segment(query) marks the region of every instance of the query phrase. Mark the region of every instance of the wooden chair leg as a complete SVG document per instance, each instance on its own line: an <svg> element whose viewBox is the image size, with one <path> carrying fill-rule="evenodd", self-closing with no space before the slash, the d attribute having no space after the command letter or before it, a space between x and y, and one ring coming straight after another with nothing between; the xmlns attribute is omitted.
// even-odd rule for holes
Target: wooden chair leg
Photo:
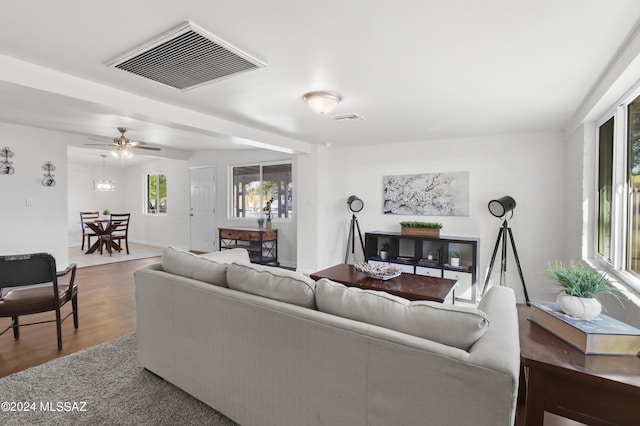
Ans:
<svg viewBox="0 0 640 426"><path fill-rule="evenodd" d="M62 325L60 309L58 309L60 308L56 309L56 324L57 332L58 350L61 351L62 349Z"/></svg>
<svg viewBox="0 0 640 426"><path fill-rule="evenodd" d="M85 235L82 236L82 241L81 250L84 251L85 239Z"/></svg>
<svg viewBox="0 0 640 426"><path fill-rule="evenodd" d="M19 323L19 317L15 316L17 317L12 317L12 324L14 337L17 341L19 338L19 328L20 330Z"/></svg>
<svg viewBox="0 0 640 426"><path fill-rule="evenodd" d="M125 239L126 249L126 253L129 254L128 239L129 238Z"/></svg>
<svg viewBox="0 0 640 426"><path fill-rule="evenodd" d="M74 327L76 329L78 329L78 308L77 295L73 297L71 302L72 302L73 315Z"/></svg>

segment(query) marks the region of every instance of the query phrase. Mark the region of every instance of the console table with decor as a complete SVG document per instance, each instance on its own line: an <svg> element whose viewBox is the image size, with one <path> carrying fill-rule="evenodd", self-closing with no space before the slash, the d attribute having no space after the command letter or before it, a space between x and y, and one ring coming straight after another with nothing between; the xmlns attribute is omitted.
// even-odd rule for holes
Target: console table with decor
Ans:
<svg viewBox="0 0 640 426"><path fill-rule="evenodd" d="M408 273L457 280L456 295L459 300L469 301L473 303L477 303L478 259L478 249L479 239L475 238L442 236L408 235L397 232L370 232L365 234L365 259L369 264L384 263L391 263ZM459 252L459 266L452 265L448 254L453 251ZM380 252L384 243L389 243L390 248L386 259L380 258Z"/></svg>
<svg viewBox="0 0 640 426"><path fill-rule="evenodd" d="M276 228L269 228L231 227L229 228L218 228L219 232L220 250L239 248L247 249L251 262L266 265L279 266L278 257L278 233Z"/></svg>
<svg viewBox="0 0 640 426"><path fill-rule="evenodd" d="M524 424L528 426L543 425L544 411L591 425L637 425L639 421L638 406L640 399L640 356L602 355L587 355L528 319L533 308L518 304L521 362L520 397L524 396L525 403Z"/></svg>

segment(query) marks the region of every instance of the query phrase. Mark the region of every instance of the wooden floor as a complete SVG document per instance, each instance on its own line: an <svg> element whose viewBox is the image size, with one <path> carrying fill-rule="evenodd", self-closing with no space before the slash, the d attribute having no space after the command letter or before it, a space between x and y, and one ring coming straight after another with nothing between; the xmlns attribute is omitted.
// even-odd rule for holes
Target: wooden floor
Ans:
<svg viewBox="0 0 640 426"><path fill-rule="evenodd" d="M134 279L133 272L143 266L159 262L161 258L157 257L82 268L77 270L76 281L79 287L78 298L79 328L74 330L72 316L63 322L63 351L57 351L56 327L54 323L40 324L21 328L19 340L15 340L10 330L0 337L0 378L8 375L113 339L136 330ZM35 322L54 318L54 312L21 317L21 323ZM8 326L11 320L7 318L0 318L0 331ZM70 312L71 304L69 303L62 307L63 316Z"/></svg>

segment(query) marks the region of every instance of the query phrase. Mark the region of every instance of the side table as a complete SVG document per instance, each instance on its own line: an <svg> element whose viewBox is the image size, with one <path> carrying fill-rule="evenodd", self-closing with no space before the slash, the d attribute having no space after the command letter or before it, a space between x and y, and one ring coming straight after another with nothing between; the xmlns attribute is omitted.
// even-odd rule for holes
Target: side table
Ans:
<svg viewBox="0 0 640 426"><path fill-rule="evenodd" d="M552 334L528 320L532 308L525 305L518 305L521 354L521 364L524 375L523 381L525 396L525 422L526 426L543 425L544 411L591 425L637 425L640 421L640 413L638 408L640 401L640 356L586 355Z"/></svg>
<svg viewBox="0 0 640 426"><path fill-rule="evenodd" d="M229 228L218 228L219 234L220 250L238 248L243 248L248 251L251 262L266 265L279 266L278 255L278 233L276 228L259 228L237 227L231 227Z"/></svg>

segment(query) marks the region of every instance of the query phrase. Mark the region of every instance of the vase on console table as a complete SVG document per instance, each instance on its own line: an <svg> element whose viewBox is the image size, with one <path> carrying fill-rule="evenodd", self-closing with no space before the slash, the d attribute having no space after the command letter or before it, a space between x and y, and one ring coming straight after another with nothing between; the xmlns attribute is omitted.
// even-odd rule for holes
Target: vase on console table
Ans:
<svg viewBox="0 0 640 426"><path fill-rule="evenodd" d="M265 220L266 219L262 217L258 217L260 218L257 218L258 227L261 228L263 228Z"/></svg>
<svg viewBox="0 0 640 426"><path fill-rule="evenodd" d="M265 229L272 229L272 223L271 218L267 218L265 224Z"/></svg>

